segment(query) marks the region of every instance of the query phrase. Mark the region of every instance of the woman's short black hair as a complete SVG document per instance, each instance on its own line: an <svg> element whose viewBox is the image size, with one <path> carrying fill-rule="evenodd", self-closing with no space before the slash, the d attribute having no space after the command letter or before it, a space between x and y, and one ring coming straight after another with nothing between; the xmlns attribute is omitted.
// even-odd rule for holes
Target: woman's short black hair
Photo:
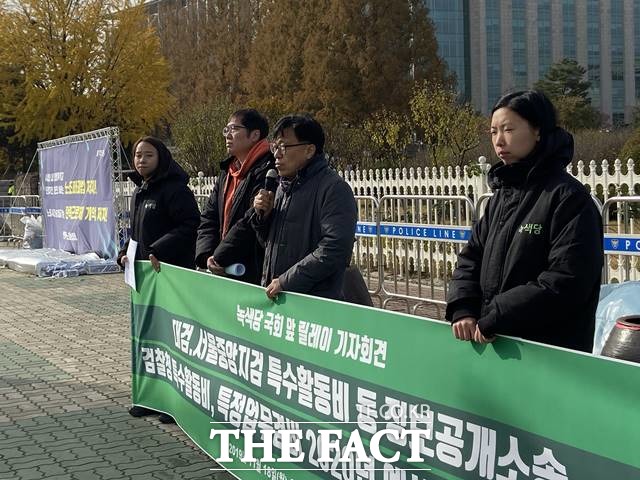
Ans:
<svg viewBox="0 0 640 480"><path fill-rule="evenodd" d="M139 144L143 142L151 144L155 148L158 153L159 159L164 156L171 158L171 154L164 142L157 138L152 136L142 136L133 144L132 155L134 158L135 156L136 149Z"/></svg>
<svg viewBox="0 0 640 480"><path fill-rule="evenodd" d="M508 108L513 111L526 120L534 128L540 129L541 135L554 129L557 125L557 115L554 106L547 96L543 92L536 90L528 90L508 94L499 99L492 109L491 114L501 108Z"/></svg>
<svg viewBox="0 0 640 480"><path fill-rule="evenodd" d="M288 115L279 119L274 127L273 134L274 138L282 134L285 129L292 128L297 139L303 142L308 142L314 145L316 150L316 154L322 154L324 150L325 136L323 129L319 122L308 115Z"/></svg>
<svg viewBox="0 0 640 480"><path fill-rule="evenodd" d="M153 136L143 136L134 143L132 151L132 159L134 159L137 146L143 142L150 144L155 148L158 154L158 165L153 174L155 176L160 173L166 171L173 159L172 154L163 141Z"/></svg>

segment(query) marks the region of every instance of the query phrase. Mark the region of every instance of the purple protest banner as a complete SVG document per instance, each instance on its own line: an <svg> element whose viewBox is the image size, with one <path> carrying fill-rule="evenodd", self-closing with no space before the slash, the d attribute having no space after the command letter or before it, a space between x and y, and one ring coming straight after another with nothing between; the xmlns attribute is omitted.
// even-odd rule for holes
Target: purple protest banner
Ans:
<svg viewBox="0 0 640 480"><path fill-rule="evenodd" d="M116 238L112 175L113 169L108 137L52 146L39 150L40 177L43 221L45 234L44 246L80 254L90 252L94 252L104 258L114 258L116 254Z"/></svg>

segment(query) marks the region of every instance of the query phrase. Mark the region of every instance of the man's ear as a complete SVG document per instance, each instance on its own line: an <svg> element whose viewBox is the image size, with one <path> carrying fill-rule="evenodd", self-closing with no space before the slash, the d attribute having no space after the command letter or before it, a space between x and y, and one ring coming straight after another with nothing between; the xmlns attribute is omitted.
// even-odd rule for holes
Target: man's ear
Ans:
<svg viewBox="0 0 640 480"><path fill-rule="evenodd" d="M249 137L252 142L256 142L257 143L260 139L260 130L254 130L250 133Z"/></svg>
<svg viewBox="0 0 640 480"><path fill-rule="evenodd" d="M307 159L311 159L315 154L316 152L316 147L314 144L310 144L306 146L307 152Z"/></svg>

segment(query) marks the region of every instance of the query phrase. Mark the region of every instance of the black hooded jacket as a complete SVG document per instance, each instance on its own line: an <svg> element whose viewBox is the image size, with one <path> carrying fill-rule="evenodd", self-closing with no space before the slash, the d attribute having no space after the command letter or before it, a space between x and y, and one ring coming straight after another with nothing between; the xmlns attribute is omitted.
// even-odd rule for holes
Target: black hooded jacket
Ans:
<svg viewBox="0 0 640 480"><path fill-rule="evenodd" d="M213 190L202 213L198 230L195 258L198 267L206 268L208 258L213 255L216 261L220 266L225 267L235 263L242 263L245 267L245 274L237 279L250 283L259 284L261 279L264 249L257 241L255 232L250 223L253 199L264 186L266 174L269 169L274 168L274 158L272 153L268 152L255 162L237 187L232 200L229 223L229 229L222 238L222 224L224 205L224 190L227 179L229 166L235 157L230 157L220 163L220 172ZM249 210L249 215L245 215Z"/></svg>
<svg viewBox="0 0 640 480"><path fill-rule="evenodd" d="M315 155L292 181L281 180L275 196L273 211L266 221L259 222L254 215L252 224L258 233L259 240L266 245L262 284L266 286L277 277L283 290L342 300L344 276L352 254L357 218L357 206L351 188L328 164L323 155Z"/></svg>
<svg viewBox="0 0 640 480"><path fill-rule="evenodd" d="M168 149L163 144L155 145L159 155L159 162L154 174L146 183L136 171L128 176L136 185L131 201L130 212L131 238L138 242L135 260L147 260L151 253L162 262L187 268L194 268L196 232L199 222L199 210L193 193L188 184L189 176L173 159ZM119 265L122 256L126 254L128 242L118 255Z"/></svg>
<svg viewBox="0 0 640 480"><path fill-rule="evenodd" d="M454 322L466 316L476 317L481 332L487 337L503 334L587 352L592 350L595 315L599 294L603 257L603 232L601 218L595 203L584 186L565 171L573 156L573 137L564 130L555 127L540 143L528 157L516 163L507 165L501 162L489 170L489 183L494 193L481 219L475 224L468 244L460 253L450 286L446 315L447 320Z"/></svg>

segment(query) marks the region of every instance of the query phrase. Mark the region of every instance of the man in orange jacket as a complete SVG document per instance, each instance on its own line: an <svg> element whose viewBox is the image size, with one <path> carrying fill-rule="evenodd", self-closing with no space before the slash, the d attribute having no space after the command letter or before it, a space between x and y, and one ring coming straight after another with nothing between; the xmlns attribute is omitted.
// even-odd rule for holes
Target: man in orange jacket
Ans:
<svg viewBox="0 0 640 480"><path fill-rule="evenodd" d="M229 156L220 165L220 172L213 190L202 213L196 245L196 265L201 268L206 268L217 274L222 274L225 267L238 263L245 265L245 273L237 279L258 285L261 279L264 250L257 242L255 232L249 223L249 217L244 214L252 207L253 199L264 185L267 171L274 167L275 162L266 139L269 127L266 118L254 109L242 109L233 113L223 131Z"/></svg>

